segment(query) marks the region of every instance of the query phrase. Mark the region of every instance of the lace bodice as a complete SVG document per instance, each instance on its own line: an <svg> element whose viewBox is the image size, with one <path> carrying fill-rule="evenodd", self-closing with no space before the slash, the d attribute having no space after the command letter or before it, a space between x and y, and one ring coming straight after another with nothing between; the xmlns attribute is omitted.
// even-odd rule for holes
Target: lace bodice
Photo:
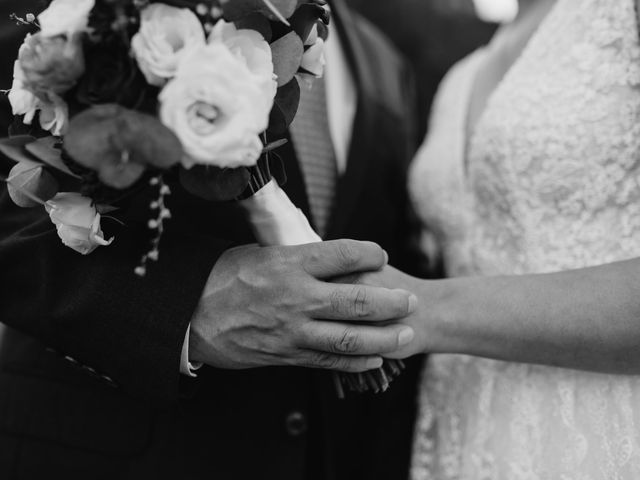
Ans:
<svg viewBox="0 0 640 480"><path fill-rule="evenodd" d="M466 148L466 111L473 79L488 50L480 50L456 66L446 78L434 106L431 133L412 167L411 188L418 212L442 244L449 275L487 275L550 272L612 262L640 256L640 52L633 0L558 0L512 68L493 92ZM597 480L640 478L640 379L450 355L433 356L424 374L420 403L421 413L416 435L413 479L474 479L509 480L528 479Z"/></svg>

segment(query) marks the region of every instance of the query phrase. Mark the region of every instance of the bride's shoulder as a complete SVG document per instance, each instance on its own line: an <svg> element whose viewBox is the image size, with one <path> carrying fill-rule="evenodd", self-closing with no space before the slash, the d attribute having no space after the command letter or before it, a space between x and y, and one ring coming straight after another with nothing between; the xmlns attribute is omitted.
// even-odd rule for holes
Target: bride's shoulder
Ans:
<svg viewBox="0 0 640 480"><path fill-rule="evenodd" d="M479 64L486 55L488 47L483 46L464 57L452 66L444 77L441 83L441 87L447 83L458 82L470 77L473 78L475 75Z"/></svg>
<svg viewBox="0 0 640 480"><path fill-rule="evenodd" d="M435 97L431 115L432 119L436 117L448 116L451 109L457 106L462 106L466 104L470 93L479 67L487 52L487 47L481 47L454 64L443 78L439 86Z"/></svg>

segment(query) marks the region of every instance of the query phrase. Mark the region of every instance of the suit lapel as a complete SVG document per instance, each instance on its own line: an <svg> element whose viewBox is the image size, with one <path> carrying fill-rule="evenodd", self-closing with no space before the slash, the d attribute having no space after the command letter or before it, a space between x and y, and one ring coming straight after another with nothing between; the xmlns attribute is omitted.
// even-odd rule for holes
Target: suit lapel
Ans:
<svg viewBox="0 0 640 480"><path fill-rule="evenodd" d="M373 88L371 83L375 77L367 60L367 55L352 14L342 0L334 0L330 2L333 13L332 21L334 26L340 33L346 56L352 71L358 97L352 136L349 151L346 171L338 183L334 205L326 236L328 239L341 237L348 222L353 213L364 184L365 173L367 162L375 146L375 140L373 136L373 128L375 124L376 105L373 99Z"/></svg>

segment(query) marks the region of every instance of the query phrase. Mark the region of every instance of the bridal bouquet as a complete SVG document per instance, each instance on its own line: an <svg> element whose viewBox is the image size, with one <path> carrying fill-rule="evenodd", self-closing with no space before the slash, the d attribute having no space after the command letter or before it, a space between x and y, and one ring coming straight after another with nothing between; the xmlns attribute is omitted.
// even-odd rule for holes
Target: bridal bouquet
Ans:
<svg viewBox="0 0 640 480"><path fill-rule="evenodd" d="M324 0L53 0L41 14L12 18L30 29L14 63L14 81L8 95L17 122L11 137L0 142L0 151L17 162L6 180L10 197L21 207L45 206L63 244L85 255L114 241L105 237L101 227L101 216L114 210L117 203L148 185L157 188L157 199L150 204L148 226L152 233L149 251L143 255L134 273L144 277L151 262L158 260L161 236L171 213L164 200L172 192L164 180L164 173L177 170L182 186L192 194L211 201L238 200L245 209L259 241L265 245L292 245L320 241L302 212L293 205L278 184L284 177L284 168L272 152L285 142L282 138L296 115L301 89L323 74L323 46L328 34L330 11ZM363 375L340 375L335 382L340 392L344 386L352 390L385 390L401 366L389 361L382 370Z"/></svg>

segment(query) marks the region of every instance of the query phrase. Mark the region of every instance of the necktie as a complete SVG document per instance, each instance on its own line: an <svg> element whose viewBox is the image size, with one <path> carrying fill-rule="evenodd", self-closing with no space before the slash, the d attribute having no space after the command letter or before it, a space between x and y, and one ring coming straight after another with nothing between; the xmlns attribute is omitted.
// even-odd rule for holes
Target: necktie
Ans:
<svg viewBox="0 0 640 480"><path fill-rule="evenodd" d="M290 129L297 157L300 163L308 194L311 212L317 232L320 236L325 235L334 199L337 179L337 164L329 127L325 85L324 79L315 79L310 86L302 82L301 87L301 99L297 115Z"/></svg>

